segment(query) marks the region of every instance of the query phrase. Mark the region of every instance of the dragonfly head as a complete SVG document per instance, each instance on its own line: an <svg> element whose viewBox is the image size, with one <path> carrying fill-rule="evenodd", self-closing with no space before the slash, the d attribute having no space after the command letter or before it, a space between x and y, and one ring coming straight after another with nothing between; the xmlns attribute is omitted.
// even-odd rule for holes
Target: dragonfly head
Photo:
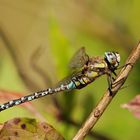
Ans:
<svg viewBox="0 0 140 140"><path fill-rule="evenodd" d="M120 54L116 52L105 52L105 60L107 63L110 69L114 71L115 70L116 70L119 65L120 61Z"/></svg>

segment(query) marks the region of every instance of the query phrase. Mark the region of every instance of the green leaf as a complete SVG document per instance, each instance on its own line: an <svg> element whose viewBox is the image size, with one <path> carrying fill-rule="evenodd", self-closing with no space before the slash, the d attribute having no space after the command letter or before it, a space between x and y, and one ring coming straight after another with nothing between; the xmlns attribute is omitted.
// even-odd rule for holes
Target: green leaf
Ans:
<svg viewBox="0 0 140 140"><path fill-rule="evenodd" d="M0 131L0 140L64 140L64 138L50 125L44 122L38 122L34 119L26 118L15 118L13 119L8 121L4 123L3 127Z"/></svg>

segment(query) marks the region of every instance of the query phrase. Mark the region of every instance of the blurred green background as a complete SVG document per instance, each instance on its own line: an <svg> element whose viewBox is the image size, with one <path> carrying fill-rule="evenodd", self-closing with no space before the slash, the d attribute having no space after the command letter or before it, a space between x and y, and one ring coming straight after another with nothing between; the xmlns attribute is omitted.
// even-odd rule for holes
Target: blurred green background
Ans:
<svg viewBox="0 0 140 140"><path fill-rule="evenodd" d="M4 98L4 94L14 97L14 93L22 93L18 96L26 95L35 91L41 90L54 85L70 73L68 65L72 56L80 47L85 46L87 53L91 56L103 56L105 51L118 51L121 55L121 65L123 65L127 57L134 46L136 46L140 38L140 0L135 0L131 1L127 0L122 1L118 0L85 0L58 1L54 0L5 0L0 2L0 83L1 95L0 103L8 101L8 98ZM86 118L97 103L107 88L106 76L103 76L88 86L81 90L77 90L70 93L64 93L46 97L32 102L30 105L36 111L31 111L31 109L27 107L16 106L0 113L0 121L1 123L15 117L29 117L36 118L41 121L46 121L53 126L64 136L66 140L70 140L76 133ZM137 63L128 79L126 83L128 87L120 91L103 115L92 131L92 134L85 139L88 140L138 140L140 136L140 120L136 119L129 111L121 108L120 105L129 101L136 95L140 93L139 86L140 85L139 76L140 63Z"/></svg>

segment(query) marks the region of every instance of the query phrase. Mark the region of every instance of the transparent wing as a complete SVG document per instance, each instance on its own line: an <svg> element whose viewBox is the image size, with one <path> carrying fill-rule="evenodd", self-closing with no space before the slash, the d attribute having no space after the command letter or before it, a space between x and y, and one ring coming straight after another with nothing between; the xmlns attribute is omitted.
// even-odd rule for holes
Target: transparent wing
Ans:
<svg viewBox="0 0 140 140"><path fill-rule="evenodd" d="M89 56L87 55L85 51L85 47L80 48L77 52L76 52L72 58L69 63L69 67L73 69L80 68L84 66L88 61L89 60Z"/></svg>
<svg viewBox="0 0 140 140"><path fill-rule="evenodd" d="M58 87L62 85L63 83L64 85L69 83L71 81L72 77L74 77L82 74L80 70L79 72L74 72L68 76L64 78L57 83L55 87Z"/></svg>

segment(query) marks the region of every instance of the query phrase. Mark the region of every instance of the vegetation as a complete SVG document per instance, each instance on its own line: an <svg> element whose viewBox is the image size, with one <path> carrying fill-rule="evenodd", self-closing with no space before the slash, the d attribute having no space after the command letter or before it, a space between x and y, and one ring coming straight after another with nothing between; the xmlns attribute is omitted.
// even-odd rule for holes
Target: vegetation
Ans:
<svg viewBox="0 0 140 140"><path fill-rule="evenodd" d="M54 0L44 0L40 1L36 0L24 1L20 1L16 0L12 1L0 1L0 84L0 103L3 103L30 93L51 87L57 83L66 76L71 74L72 70L68 67L69 62L73 55L80 47L85 46L87 53L91 56L103 56L105 51L118 51L121 55L121 65L123 65L133 47L136 46L140 38L139 36L140 28L139 7L140 3L138 0L130 1L119 1L115 0L103 1L94 1L90 0L86 1L63 1L59 2ZM53 126L66 140L72 139L104 93L108 87L106 77L103 76L88 86L83 89L73 91L69 93L62 93L50 96L19 106L0 112L0 122L3 127L3 123L17 117L35 118L39 122L46 122ZM136 118L127 110L121 109L121 105L128 102L133 98L140 93L139 89L140 79L139 75L140 63L137 63L134 67L125 84L126 88L120 90L90 134L85 138L88 140L94 139L101 140L136 140L139 138L140 120Z"/></svg>

